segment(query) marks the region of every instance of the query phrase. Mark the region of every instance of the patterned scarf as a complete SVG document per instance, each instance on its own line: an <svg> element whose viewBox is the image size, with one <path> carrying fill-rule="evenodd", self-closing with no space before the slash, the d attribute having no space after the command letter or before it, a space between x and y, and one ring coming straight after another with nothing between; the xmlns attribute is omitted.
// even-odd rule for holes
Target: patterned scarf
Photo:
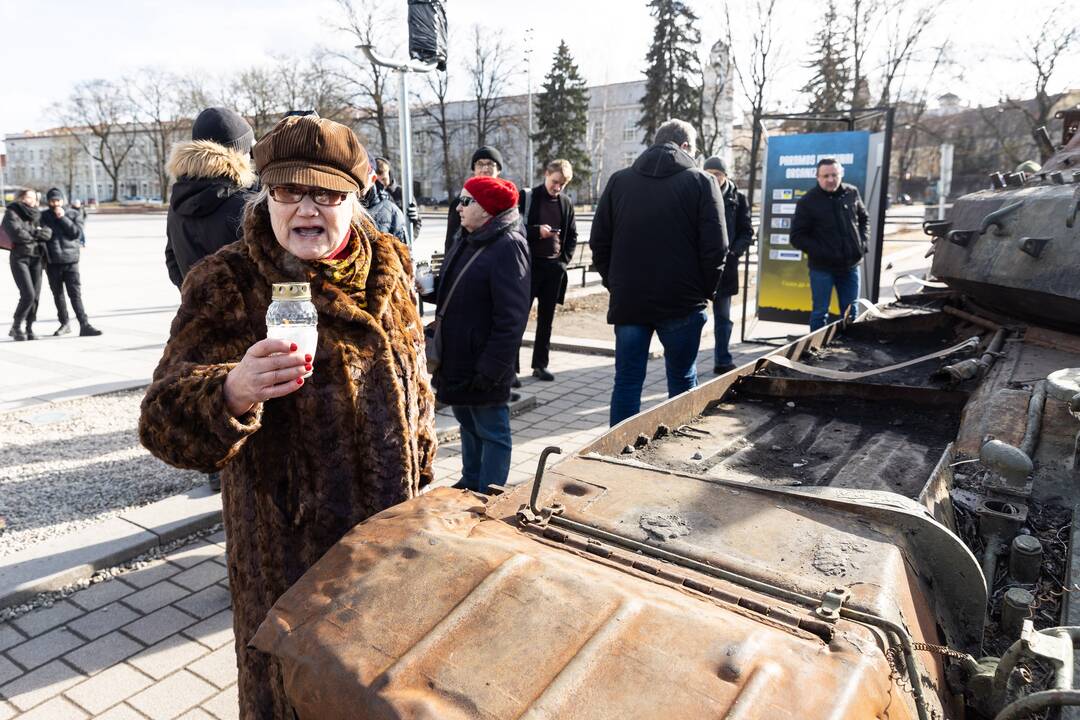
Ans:
<svg viewBox="0 0 1080 720"><path fill-rule="evenodd" d="M371 265L372 252L370 242L362 228L353 224L344 249L337 259L321 259L314 261L315 265L330 282L344 292L362 308L366 308L366 285Z"/></svg>

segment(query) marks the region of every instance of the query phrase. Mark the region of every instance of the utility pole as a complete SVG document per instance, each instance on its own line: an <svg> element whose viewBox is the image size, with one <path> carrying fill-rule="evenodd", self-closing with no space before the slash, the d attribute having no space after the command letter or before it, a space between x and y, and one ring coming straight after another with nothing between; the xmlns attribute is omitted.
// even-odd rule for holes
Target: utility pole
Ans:
<svg viewBox="0 0 1080 720"><path fill-rule="evenodd" d="M411 123L408 90L408 73L425 73L435 69L435 63L424 63L413 60L395 60L382 57L369 45L357 45L357 49L361 50L372 63L396 71L399 76L399 115L398 122L401 163L400 173L402 182L402 201L403 209L407 210L413 198L413 185L411 161ZM409 246L413 244L413 232L411 222L405 222L405 231Z"/></svg>
<svg viewBox="0 0 1080 720"><path fill-rule="evenodd" d="M527 166L526 186L531 187L535 176L533 138L533 109L531 75L531 57L533 50L534 29L530 27L525 30L525 55L527 79Z"/></svg>

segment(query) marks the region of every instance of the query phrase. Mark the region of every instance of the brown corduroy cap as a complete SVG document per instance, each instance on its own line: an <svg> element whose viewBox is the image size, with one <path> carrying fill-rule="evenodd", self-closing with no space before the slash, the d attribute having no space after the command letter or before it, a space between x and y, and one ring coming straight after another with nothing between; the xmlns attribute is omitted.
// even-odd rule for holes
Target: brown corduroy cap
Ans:
<svg viewBox="0 0 1080 720"><path fill-rule="evenodd" d="M256 168L263 186L289 184L307 185L340 192L359 192L365 183L370 171L367 153L353 131L346 126L328 119L308 115L285 117L254 146L254 156Z"/></svg>

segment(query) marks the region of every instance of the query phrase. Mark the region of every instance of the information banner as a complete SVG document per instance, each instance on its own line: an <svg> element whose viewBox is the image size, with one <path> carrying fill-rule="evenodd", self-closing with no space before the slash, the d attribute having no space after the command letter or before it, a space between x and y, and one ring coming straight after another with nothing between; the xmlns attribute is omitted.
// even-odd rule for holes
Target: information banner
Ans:
<svg viewBox="0 0 1080 720"><path fill-rule="evenodd" d="M844 167L843 182L857 187L865 204L870 133L865 131L851 131L775 136L768 138L762 201L762 219L759 232L759 258L757 300L757 315L760 320L804 324L808 322L812 306L807 263L803 253L790 245L790 229L797 201L816 184L816 163L824 157L835 157ZM839 311L834 293L831 312L838 315Z"/></svg>

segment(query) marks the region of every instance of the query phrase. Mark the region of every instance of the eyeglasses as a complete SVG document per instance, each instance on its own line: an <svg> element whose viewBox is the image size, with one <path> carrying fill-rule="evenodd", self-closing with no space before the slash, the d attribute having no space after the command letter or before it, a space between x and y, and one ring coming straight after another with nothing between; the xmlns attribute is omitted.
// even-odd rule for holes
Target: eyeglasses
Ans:
<svg viewBox="0 0 1080 720"><path fill-rule="evenodd" d="M315 204L322 206L338 206L348 197L348 192L341 192L318 188L295 185L276 185L269 188L270 197L279 203L288 204L296 204L301 202L305 196L309 196Z"/></svg>
<svg viewBox="0 0 1080 720"><path fill-rule="evenodd" d="M459 206L463 207L467 207L474 202L475 202L475 198L470 196L464 196L460 198Z"/></svg>
<svg viewBox="0 0 1080 720"><path fill-rule="evenodd" d="M497 163L493 160L483 159L479 159L474 164L474 168L493 168L497 167Z"/></svg>

